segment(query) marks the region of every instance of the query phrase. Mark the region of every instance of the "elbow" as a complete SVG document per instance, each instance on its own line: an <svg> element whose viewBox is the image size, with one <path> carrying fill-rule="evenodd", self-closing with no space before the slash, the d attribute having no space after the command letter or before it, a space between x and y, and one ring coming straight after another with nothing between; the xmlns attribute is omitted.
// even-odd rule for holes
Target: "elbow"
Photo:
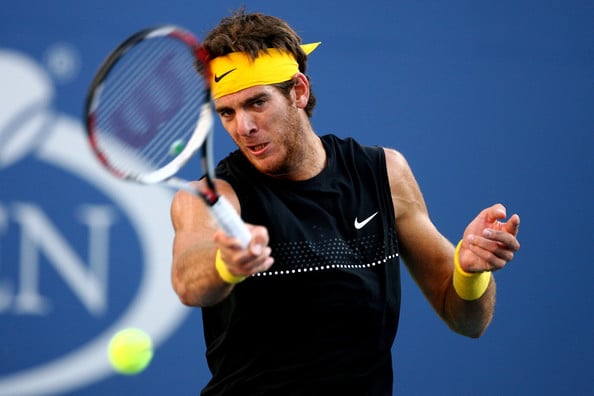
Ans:
<svg viewBox="0 0 594 396"><path fill-rule="evenodd" d="M215 305L221 301L227 294L222 294L210 288L204 288L195 283L189 282L191 283L186 282L181 279L172 278L172 286L180 302L184 305L190 307L206 307Z"/></svg>
<svg viewBox="0 0 594 396"><path fill-rule="evenodd" d="M492 312L483 316L476 317L468 317L460 318L457 320L449 321L449 327L456 333L469 338L477 339L483 336L489 326L492 319Z"/></svg>
<svg viewBox="0 0 594 396"><path fill-rule="evenodd" d="M476 339L480 338L485 332L488 326L474 323L470 323L462 324L458 323L452 324L453 323L448 323L451 330L458 334L469 338Z"/></svg>
<svg viewBox="0 0 594 396"><path fill-rule="evenodd" d="M470 329L461 333L463 335L469 338L476 339L480 338L485 332L487 328L486 325L485 327L477 328Z"/></svg>
<svg viewBox="0 0 594 396"><path fill-rule="evenodd" d="M198 302L194 300L190 293L188 293L182 290L181 291L175 290L176 293L180 302L184 305L190 307L197 307L201 305Z"/></svg>
<svg viewBox="0 0 594 396"><path fill-rule="evenodd" d="M195 294L191 292L191 288L184 282L178 277L173 274L172 279L172 285L173 289L179 300L182 304L189 307L193 307L200 306L199 301L196 301Z"/></svg>
<svg viewBox="0 0 594 396"><path fill-rule="evenodd" d="M477 339L483 336L492 321L494 312L492 304L483 305L482 302L477 301L475 302L465 302L461 304L455 304L455 308L450 306L445 312L444 319L450 329L456 333L469 338Z"/></svg>

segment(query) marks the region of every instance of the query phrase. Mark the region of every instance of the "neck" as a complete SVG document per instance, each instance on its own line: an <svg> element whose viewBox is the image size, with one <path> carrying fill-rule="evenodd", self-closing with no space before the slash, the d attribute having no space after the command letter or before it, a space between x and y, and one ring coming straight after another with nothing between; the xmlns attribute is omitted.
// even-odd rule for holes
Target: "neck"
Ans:
<svg viewBox="0 0 594 396"><path fill-rule="evenodd" d="M320 138L311 128L306 135L306 138L303 145L302 159L299 164L288 178L288 179L297 181L308 180L318 175L323 170L326 165L327 159L326 151Z"/></svg>

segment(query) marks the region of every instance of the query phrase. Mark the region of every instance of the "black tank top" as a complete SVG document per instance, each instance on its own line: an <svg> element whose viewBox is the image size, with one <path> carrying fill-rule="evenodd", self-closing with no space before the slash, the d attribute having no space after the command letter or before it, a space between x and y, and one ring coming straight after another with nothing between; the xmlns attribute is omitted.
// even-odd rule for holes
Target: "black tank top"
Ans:
<svg viewBox="0 0 594 396"><path fill-rule="evenodd" d="M239 151L233 152L217 166L217 177L229 182L239 197L242 218L249 223L263 225L268 228L275 263L268 271L252 276L236 286L231 295L217 305L202 309L208 364L213 376L202 395L315 395L319 394L392 395L392 367L391 350L398 324L400 301L400 274L394 211L388 181L383 148L362 146L352 139L340 139L330 134L321 138L327 154L327 166L320 174L307 181L293 182L270 178L258 172Z"/></svg>

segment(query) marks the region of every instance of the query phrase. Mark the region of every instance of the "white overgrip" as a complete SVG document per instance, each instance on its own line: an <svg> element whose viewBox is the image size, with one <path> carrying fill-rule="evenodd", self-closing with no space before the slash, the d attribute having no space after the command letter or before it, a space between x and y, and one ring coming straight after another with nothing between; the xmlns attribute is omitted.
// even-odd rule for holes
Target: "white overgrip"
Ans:
<svg viewBox="0 0 594 396"><path fill-rule="evenodd" d="M225 233L239 240L244 248L247 247L251 239L251 235L247 227L237 212L225 197L219 196L218 200L210 208L211 212L219 225Z"/></svg>

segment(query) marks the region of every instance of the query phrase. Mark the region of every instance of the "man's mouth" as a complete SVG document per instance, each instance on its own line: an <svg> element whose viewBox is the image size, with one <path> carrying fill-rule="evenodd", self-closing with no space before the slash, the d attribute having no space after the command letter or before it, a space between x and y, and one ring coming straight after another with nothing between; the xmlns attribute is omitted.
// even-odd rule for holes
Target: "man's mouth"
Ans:
<svg viewBox="0 0 594 396"><path fill-rule="evenodd" d="M266 148L268 144L266 143L262 143L260 144L255 145L251 146L248 146L248 148L251 152L256 154L260 152Z"/></svg>

